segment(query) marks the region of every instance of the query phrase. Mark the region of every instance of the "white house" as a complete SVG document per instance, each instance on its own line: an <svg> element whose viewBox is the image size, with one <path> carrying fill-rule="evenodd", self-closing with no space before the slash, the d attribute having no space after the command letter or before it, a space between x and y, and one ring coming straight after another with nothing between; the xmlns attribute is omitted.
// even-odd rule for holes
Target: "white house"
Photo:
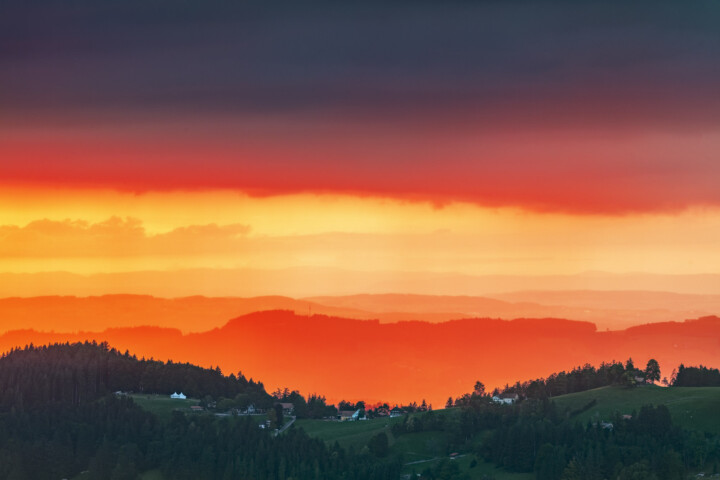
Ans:
<svg viewBox="0 0 720 480"><path fill-rule="evenodd" d="M182 392L178 394L176 391L175 393L171 394L170 397L172 399L185 399L187 398Z"/></svg>
<svg viewBox="0 0 720 480"><path fill-rule="evenodd" d="M518 393L506 393L498 395L492 397L492 400L497 403L512 404L516 402L519 398Z"/></svg>

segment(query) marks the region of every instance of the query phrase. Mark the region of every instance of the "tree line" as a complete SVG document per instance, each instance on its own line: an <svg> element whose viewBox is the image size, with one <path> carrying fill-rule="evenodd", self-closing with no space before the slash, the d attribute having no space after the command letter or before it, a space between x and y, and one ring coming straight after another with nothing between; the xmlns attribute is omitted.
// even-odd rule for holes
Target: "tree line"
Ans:
<svg viewBox="0 0 720 480"><path fill-rule="evenodd" d="M672 386L681 387L720 387L720 370L713 368L709 368L701 365L697 367L686 367L682 364L680 364L673 376Z"/></svg>
<svg viewBox="0 0 720 480"><path fill-rule="evenodd" d="M507 385L501 389L495 389L493 396L505 393L516 393L522 398L550 398L571 393L579 392L611 385L633 386L640 382L654 383L660 380L661 374L659 363L654 359L650 359L644 368L637 368L631 357L624 363L615 361L609 362L604 362L597 368L590 364L579 366L568 372L563 371L552 374L546 378L540 378L523 382L517 382L513 385Z"/></svg>

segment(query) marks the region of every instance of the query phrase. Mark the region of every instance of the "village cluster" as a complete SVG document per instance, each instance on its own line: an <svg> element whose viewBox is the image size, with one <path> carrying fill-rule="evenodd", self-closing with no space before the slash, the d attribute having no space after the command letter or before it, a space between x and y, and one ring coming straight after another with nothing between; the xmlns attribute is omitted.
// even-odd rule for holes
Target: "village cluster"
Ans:
<svg viewBox="0 0 720 480"><path fill-rule="evenodd" d="M324 419L334 421L364 421L370 418L387 417L392 418L401 417L407 410L397 406L390 408L386 406L380 406L368 412L363 408L358 408L347 410L337 410L337 414ZM216 416L249 415L262 415L266 414L266 409L260 408L250 403L246 408L233 408L228 411L215 413ZM294 416L295 410L293 403L287 402L275 402L273 406L279 406L282 410L283 415L290 416ZM193 405L189 407L192 412L202 412L216 408L216 402L210 402L204 405ZM500 403L510 404L517 400L517 394L504 394L500 397L496 397ZM187 396L183 393L175 392L168 397L173 400L188 400ZM260 424L260 428L266 428L266 424ZM116 395L125 394L122 392L116 392ZM423 408L427 409L427 405Z"/></svg>

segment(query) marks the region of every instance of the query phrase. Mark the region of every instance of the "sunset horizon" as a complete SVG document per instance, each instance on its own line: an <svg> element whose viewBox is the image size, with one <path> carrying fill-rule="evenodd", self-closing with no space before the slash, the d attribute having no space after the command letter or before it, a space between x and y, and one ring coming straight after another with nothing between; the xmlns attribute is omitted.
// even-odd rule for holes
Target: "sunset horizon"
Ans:
<svg viewBox="0 0 720 480"><path fill-rule="evenodd" d="M720 4L715 1L418 1L152 0L7 1L0 5L0 480L679 480L720 475L720 65Z"/></svg>

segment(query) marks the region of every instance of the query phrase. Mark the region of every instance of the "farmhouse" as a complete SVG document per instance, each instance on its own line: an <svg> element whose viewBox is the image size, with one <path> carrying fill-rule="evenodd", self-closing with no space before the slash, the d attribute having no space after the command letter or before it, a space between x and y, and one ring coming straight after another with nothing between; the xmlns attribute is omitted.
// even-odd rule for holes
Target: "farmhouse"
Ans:
<svg viewBox="0 0 720 480"><path fill-rule="evenodd" d="M512 404L518 401L519 397L517 393L503 393L503 394L492 396L492 400L497 403L508 404Z"/></svg>
<svg viewBox="0 0 720 480"><path fill-rule="evenodd" d="M360 409L353 411L340 411L339 414L338 419L341 421L352 421L359 420Z"/></svg>

